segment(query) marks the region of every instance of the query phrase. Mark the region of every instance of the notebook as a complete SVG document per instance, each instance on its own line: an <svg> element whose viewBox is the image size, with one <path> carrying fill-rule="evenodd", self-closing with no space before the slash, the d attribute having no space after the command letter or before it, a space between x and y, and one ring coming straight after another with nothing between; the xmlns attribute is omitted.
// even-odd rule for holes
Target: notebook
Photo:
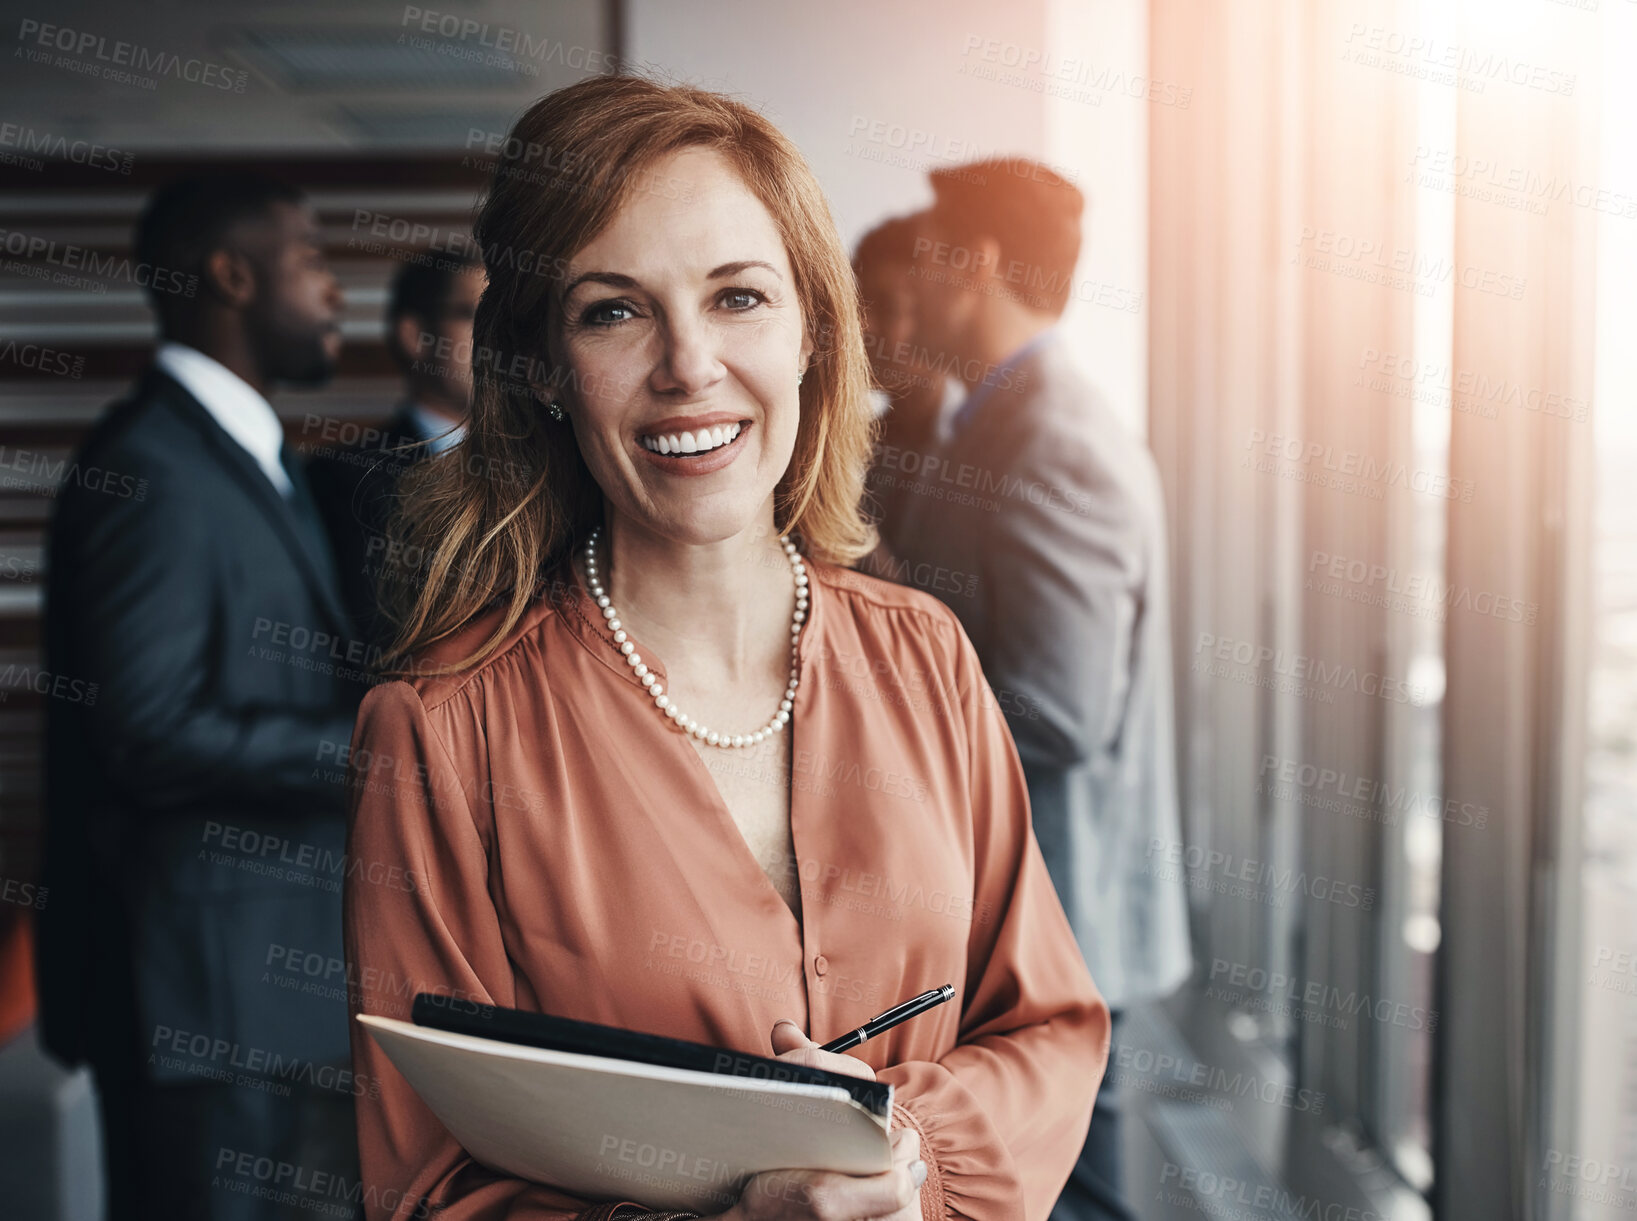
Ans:
<svg viewBox="0 0 1637 1221"><path fill-rule="evenodd" d="M753 1173L780 1168L807 1168L865 1175L889 1170L892 1086L688 1041L421 993L414 1002L411 1022L360 1014L361 1022L428 1107L475 1160L499 1172L549 1185L590 1200L627 1199L658 1209L680 1208L708 1215L730 1208Z"/></svg>

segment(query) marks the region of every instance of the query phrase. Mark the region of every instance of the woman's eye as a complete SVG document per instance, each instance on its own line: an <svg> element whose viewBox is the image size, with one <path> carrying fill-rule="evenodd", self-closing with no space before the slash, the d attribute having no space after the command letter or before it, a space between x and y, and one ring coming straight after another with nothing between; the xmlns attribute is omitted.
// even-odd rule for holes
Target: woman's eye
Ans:
<svg viewBox="0 0 1637 1221"><path fill-rule="evenodd" d="M580 320L583 325L600 326L614 325L636 315L635 311L629 304L622 301L606 301L590 305L581 315Z"/></svg>
<svg viewBox="0 0 1637 1221"><path fill-rule="evenodd" d="M767 300L763 294L754 290L746 289L732 289L725 291L720 300L728 308L736 312L742 312L753 308Z"/></svg>

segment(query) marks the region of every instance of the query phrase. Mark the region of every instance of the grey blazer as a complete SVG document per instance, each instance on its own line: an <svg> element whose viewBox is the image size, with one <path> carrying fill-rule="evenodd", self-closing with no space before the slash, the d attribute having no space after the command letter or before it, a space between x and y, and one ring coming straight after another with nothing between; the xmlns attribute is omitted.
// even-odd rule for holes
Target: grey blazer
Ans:
<svg viewBox="0 0 1637 1221"><path fill-rule="evenodd" d="M1165 518L1157 470L1147 449L1127 432L1088 379L1072 364L1060 333L1051 330L1029 348L943 440L924 453L878 453L874 485L896 485L896 519L883 522L885 574L935 594L957 612L1008 720L1024 768L1037 839L1093 978L1113 1009L1174 991L1191 970L1184 879L1150 850L1150 841L1178 842Z"/></svg>

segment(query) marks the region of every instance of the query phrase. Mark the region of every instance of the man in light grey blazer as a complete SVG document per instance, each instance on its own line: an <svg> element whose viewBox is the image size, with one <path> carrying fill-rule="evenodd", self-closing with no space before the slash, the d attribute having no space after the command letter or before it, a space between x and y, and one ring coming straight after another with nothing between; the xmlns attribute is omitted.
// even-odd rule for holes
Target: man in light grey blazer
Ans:
<svg viewBox="0 0 1637 1221"><path fill-rule="evenodd" d="M1191 971L1184 883L1152 865L1151 841L1176 842L1180 835L1175 780L1165 518L1157 469L1143 444L1131 437L1071 357L1068 343L1055 325L1069 297L1080 245L1083 198L1075 186L1033 161L1008 158L933 173L935 197L916 247L917 329L927 362L965 384L966 395L940 422L938 439L921 451L877 454L901 492L872 569L938 595L958 614L1008 720L1024 768L1038 842L1094 979L1114 1012L1171 993ZM1113 1081L1104 1081L1083 1154L1053 1214L1054 1221L1132 1217L1119 1189L1118 1102Z"/></svg>

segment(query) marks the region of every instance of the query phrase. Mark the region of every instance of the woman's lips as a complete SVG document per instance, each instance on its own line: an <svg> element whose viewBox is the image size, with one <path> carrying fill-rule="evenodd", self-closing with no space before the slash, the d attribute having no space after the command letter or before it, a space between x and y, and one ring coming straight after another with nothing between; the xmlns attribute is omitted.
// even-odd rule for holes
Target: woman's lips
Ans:
<svg viewBox="0 0 1637 1221"><path fill-rule="evenodd" d="M644 447L639 439L634 442L637 451L657 467L671 474L690 476L705 475L720 469L735 460L746 438L754 426L750 421L742 421L738 435L731 441L714 449L702 453L661 455Z"/></svg>

